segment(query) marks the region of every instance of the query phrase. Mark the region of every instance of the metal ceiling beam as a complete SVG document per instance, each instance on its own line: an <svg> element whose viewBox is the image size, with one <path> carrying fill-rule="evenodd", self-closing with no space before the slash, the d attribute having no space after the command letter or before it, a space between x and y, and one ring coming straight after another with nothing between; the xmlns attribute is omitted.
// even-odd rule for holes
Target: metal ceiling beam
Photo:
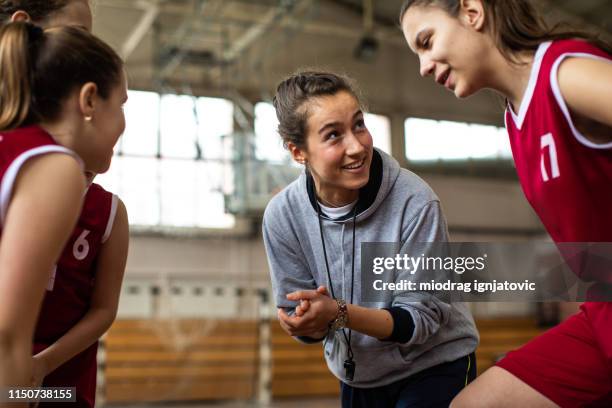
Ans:
<svg viewBox="0 0 612 408"><path fill-rule="evenodd" d="M374 4L370 5L364 4L359 5L347 0L327 0L327 2L340 6L349 12L355 15L360 17L369 12L372 16L373 23L378 27L375 28L390 28L397 29L398 23L396 19L390 19L375 13L375 9ZM369 6L372 8L369 10L365 10ZM399 15L399 5L397 12ZM373 4L373 0L371 0Z"/></svg>
<svg viewBox="0 0 612 408"><path fill-rule="evenodd" d="M151 28L160 11L159 2L158 0L147 1L141 0L134 3L145 11L140 20L129 34L121 47L120 54L124 61L126 61L142 40L147 33Z"/></svg>
<svg viewBox="0 0 612 408"><path fill-rule="evenodd" d="M219 38L223 24L230 24L234 27L242 27L246 24L256 24L261 23L261 19L255 16L239 20L223 20L202 16L200 21L204 26L194 28L190 35L185 38L185 42L191 44L196 48L201 48L211 44L218 44L222 42ZM334 36L339 38L356 39L361 38L363 34L360 30L356 30L354 26L323 23L315 21L300 21L292 17L288 17L277 24L277 28L282 30L298 28L302 33L313 35L323 35ZM387 30L378 30L376 36L379 41L402 47L406 46L405 41L399 29L389 29ZM169 42L173 39L172 34L163 33L161 38L164 43Z"/></svg>
<svg viewBox="0 0 612 408"><path fill-rule="evenodd" d="M217 56L208 50L210 58L205 62L210 67L223 67L233 64L243 52L268 32L273 29L284 25L293 29L302 25L296 24L286 25L294 14L310 9L314 0L282 0L261 17L251 20L251 26L246 30ZM168 78L180 63L188 59L192 61L201 57L202 52L193 50L190 46L200 43L198 35L198 28L206 19L200 18L197 25L189 25L189 30L177 29L182 33L180 41L169 42L160 53L161 63L158 75L160 79ZM217 24L222 24L222 21L216 21ZM196 16L200 13L191 13ZM185 23L190 23L188 18ZM246 24L250 22L245 19Z"/></svg>
<svg viewBox="0 0 612 408"><path fill-rule="evenodd" d="M357 30L353 26L324 23L313 20L306 22L299 22L289 15L279 21L276 26L283 29L289 28L293 29L299 26L301 31L307 34L330 35L347 38L358 38L362 37L362 32ZM374 27L377 39L400 46L405 46L404 39L396 23L384 19L379 16L374 15ZM199 23L217 27L227 24L234 26L239 26L243 24L255 24L260 26L266 23L259 13L246 14L241 19L228 19L206 13L210 15L199 15ZM194 9L187 4L163 1L159 4L160 10L160 15L177 15L194 17ZM97 0L97 6L134 9L135 0ZM335 4L350 10L357 17L361 17L360 11L341 0L326 0L321 3ZM196 24L191 31L191 36L211 34L200 30ZM244 0L232 0L240 2ZM196 37L195 42L200 41Z"/></svg>
<svg viewBox="0 0 612 408"><path fill-rule="evenodd" d="M184 1L179 3L168 0L159 0L160 13L165 15L182 16L193 16L193 2ZM118 8L125 9L135 9L136 0L95 0L95 6L98 7ZM270 7L265 4L254 3L248 2L252 6L259 6L263 9L267 9ZM229 3L229 0L222 0L223 3ZM242 1L246 2L246 0L231 0L232 2L237 1ZM279 0L275 0L276 4Z"/></svg>
<svg viewBox="0 0 612 408"><path fill-rule="evenodd" d="M173 35L173 39L168 43L163 46L159 53L158 57L163 59L159 62L158 73L159 78L163 79L171 74L175 70L185 57L187 51L185 43L194 31L206 5L208 4L208 0L196 0L195 7L191 9L190 13L186 15L184 20L175 31ZM178 49L178 54L174 51Z"/></svg>
<svg viewBox="0 0 612 408"><path fill-rule="evenodd" d="M343 38L358 39L362 37L363 35L362 31L354 29L356 27L348 26L334 25L314 21L305 23L301 26L304 33L318 35L329 35ZM407 45L406 44L401 32L397 29L390 30L388 29L376 29L376 38L387 43L403 47ZM288 21L280 25L282 28L291 27L296 22Z"/></svg>
<svg viewBox="0 0 612 408"><path fill-rule="evenodd" d="M374 24L374 9L373 0L363 0L363 12L364 30L367 34L371 34L373 32Z"/></svg>
<svg viewBox="0 0 612 408"><path fill-rule="evenodd" d="M298 28L302 33L312 35L323 35L351 39L360 39L363 35L362 31L356 30L354 26L350 26L336 25L314 21L302 22L290 17L277 24L278 29L294 29ZM401 47L406 46L402 33L398 30L378 30L375 37L382 42ZM188 40L196 47L204 47L206 43L218 43L220 40L206 40L203 36L219 33L212 31L209 26L209 30L195 30L191 33L192 37ZM201 21L211 26L220 25L223 22L203 18ZM260 19L245 19L240 24L256 23L260 22ZM238 22L234 21L233 24L238 26ZM168 38L165 34L161 38Z"/></svg>
<svg viewBox="0 0 612 408"><path fill-rule="evenodd" d="M310 6L313 0L282 1L280 6L269 10L259 22L250 28L239 38L234 41L230 48L224 51L222 59L227 62L231 62L238 58L240 54L263 35L284 17L290 14L293 10Z"/></svg>
<svg viewBox="0 0 612 408"><path fill-rule="evenodd" d="M234 42L230 48L224 51L223 55L223 59L229 61L233 61L248 47L266 32L283 13L284 12L276 8L273 8L267 12L261 20L261 21L249 28L241 37L234 41Z"/></svg>

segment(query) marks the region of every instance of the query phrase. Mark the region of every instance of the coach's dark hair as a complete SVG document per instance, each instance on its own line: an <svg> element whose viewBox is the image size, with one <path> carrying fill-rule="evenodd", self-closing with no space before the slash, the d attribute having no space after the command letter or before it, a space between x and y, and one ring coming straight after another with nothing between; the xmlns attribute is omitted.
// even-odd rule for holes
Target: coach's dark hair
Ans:
<svg viewBox="0 0 612 408"><path fill-rule="evenodd" d="M12 22L0 28L0 130L6 130L43 121L53 121L61 114L62 104L69 95L90 81L96 84L98 94L103 98L108 98L113 87L119 84L122 78L123 64L120 57L105 43L85 30L75 27L58 27L45 30L29 23L21 22Z"/></svg>
<svg viewBox="0 0 612 408"><path fill-rule="evenodd" d="M54 13L57 12L66 6L72 0L0 0L0 23L4 24L9 22L13 14L18 11L24 11L28 13L33 22L40 22L44 20Z"/></svg>
<svg viewBox="0 0 612 408"><path fill-rule="evenodd" d="M361 100L359 93L351 78L346 76L322 71L299 71L284 80L278 85L276 93L273 99L273 103L279 123L278 130L286 148L289 142L300 148L306 147L307 123L308 117L307 102L313 98L337 94L338 92L345 91L354 96L361 105Z"/></svg>
<svg viewBox="0 0 612 408"><path fill-rule="evenodd" d="M612 54L612 46L593 34L572 28L566 23L558 23L552 27L548 25L533 5L530 0L481 0L488 15L488 25L494 37L496 45L504 57L511 61L516 62L515 53L528 50L535 51L542 42L556 40L577 38L585 40L607 52ZM403 3L400 13L400 26L406 12L413 6L436 6L441 8L453 17L457 17L461 8L461 0L407 0Z"/></svg>

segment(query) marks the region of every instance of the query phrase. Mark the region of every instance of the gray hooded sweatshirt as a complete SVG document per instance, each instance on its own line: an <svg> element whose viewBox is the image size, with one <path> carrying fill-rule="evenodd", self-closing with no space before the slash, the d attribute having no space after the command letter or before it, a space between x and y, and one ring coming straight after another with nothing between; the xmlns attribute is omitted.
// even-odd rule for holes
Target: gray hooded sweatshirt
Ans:
<svg viewBox="0 0 612 408"><path fill-rule="evenodd" d="M398 242L403 248L448 240L447 226L437 196L425 182L413 173L400 167L396 160L381 151L374 150L369 182L360 192L356 212L356 241L354 247L354 279L351 283L352 240L353 224L352 214L334 221L323 216L322 224L330 273L336 297L349 301L352 288L354 292L353 303L372 308L401 308L410 313L414 326L410 339L404 343L381 340L353 331L351 341L356 369L353 381L347 381L343 364L347 357L347 345L342 331L330 332L324 340L324 355L329 368L338 379L354 387L369 388L390 384L428 368L466 356L476 350L479 338L473 319L464 303L447 303L426 293L389 293L379 302L361 302L361 242ZM263 221L263 233L276 305L292 311L298 304L286 299L286 294L299 290L315 289L319 286L329 287L321 238L312 177L304 171L300 177L275 196L267 206Z"/></svg>

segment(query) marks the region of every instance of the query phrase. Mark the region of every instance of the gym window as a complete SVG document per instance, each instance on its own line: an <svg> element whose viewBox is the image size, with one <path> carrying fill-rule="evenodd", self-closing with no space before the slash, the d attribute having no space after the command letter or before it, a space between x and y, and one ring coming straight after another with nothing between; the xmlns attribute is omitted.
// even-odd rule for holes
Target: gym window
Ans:
<svg viewBox="0 0 612 408"><path fill-rule="evenodd" d="M226 99L167 94L130 90L128 101L125 106L126 129L115 150L115 155L109 171L97 177L95 181L118 195L125 202L131 223L135 225L212 228L231 228L234 224L234 216L225 213L223 191L227 180L231 180L231 168L227 159L231 156L230 148L224 140L224 136L233 133L233 104Z"/></svg>
<svg viewBox="0 0 612 408"><path fill-rule="evenodd" d="M271 103L264 102L260 102L255 105L255 119L254 123L255 135L255 155L258 160L265 160L273 162L293 162L288 152L283 146L282 140L277 130L278 126L278 122L274 108Z"/></svg>
<svg viewBox="0 0 612 408"><path fill-rule="evenodd" d="M512 158L511 150L508 137L505 129L500 127L460 122L428 120L430 119L409 118L405 122L405 146L407 159L412 162L452 161L488 159L497 159L508 160Z"/></svg>

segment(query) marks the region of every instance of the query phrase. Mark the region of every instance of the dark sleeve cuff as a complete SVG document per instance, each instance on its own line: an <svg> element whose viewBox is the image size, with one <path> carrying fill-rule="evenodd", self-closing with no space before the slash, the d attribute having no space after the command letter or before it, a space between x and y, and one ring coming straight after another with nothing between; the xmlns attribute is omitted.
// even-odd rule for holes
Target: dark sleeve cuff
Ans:
<svg viewBox="0 0 612 408"><path fill-rule="evenodd" d="M306 336L296 336L294 337L303 343L308 344L312 344L317 343L322 341L327 337L325 336L319 339L316 339L312 337Z"/></svg>
<svg viewBox="0 0 612 408"><path fill-rule="evenodd" d="M408 311L400 307L383 308L383 310L387 310L391 315L393 319L393 330L391 335L383 341L392 341L400 343L407 343L412 337L414 332L415 326L412 316Z"/></svg>

